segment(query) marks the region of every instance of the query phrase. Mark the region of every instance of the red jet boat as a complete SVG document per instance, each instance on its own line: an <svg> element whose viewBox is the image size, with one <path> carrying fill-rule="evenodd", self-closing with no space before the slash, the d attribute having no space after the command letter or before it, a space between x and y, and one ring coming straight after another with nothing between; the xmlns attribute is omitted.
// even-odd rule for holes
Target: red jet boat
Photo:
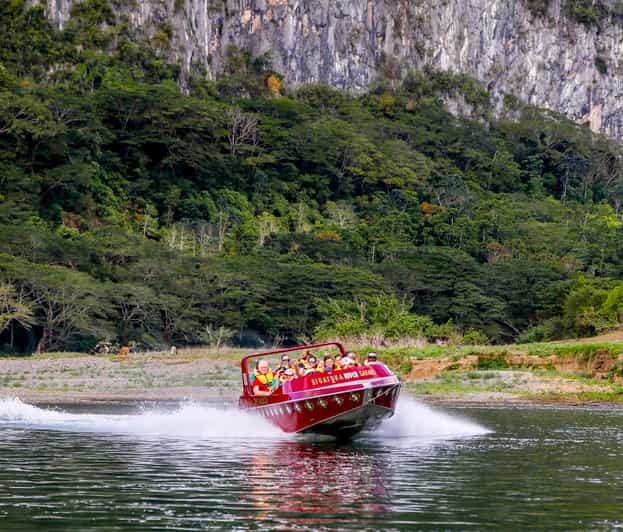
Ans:
<svg viewBox="0 0 623 532"><path fill-rule="evenodd" d="M305 351L336 346L345 357L345 347L337 341L282 349L248 355L241 360L243 393L239 401L240 407L261 416L287 433L312 433L328 435L341 439L348 438L364 429L374 429L385 419L393 416L401 385L398 379L384 363L377 362L327 373L314 373L285 382L269 396L255 396L252 389L253 373L257 359L267 359L271 356L296 351Z"/></svg>

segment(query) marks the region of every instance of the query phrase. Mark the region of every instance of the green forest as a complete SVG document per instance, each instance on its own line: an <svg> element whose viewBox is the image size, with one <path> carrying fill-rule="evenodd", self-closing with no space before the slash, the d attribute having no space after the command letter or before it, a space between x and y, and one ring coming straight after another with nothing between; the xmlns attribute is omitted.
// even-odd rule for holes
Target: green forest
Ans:
<svg viewBox="0 0 623 532"><path fill-rule="evenodd" d="M468 76L424 69L396 80L389 69L362 95L318 85L290 87L272 67L270 55L256 57L231 47L224 73L212 81L199 68L190 76L168 61L171 29L165 25L150 36L136 32L106 0L88 0L74 7L70 21L59 31L48 22L42 7L29 8L24 0L0 2L0 351L6 353L90 349L102 339L149 348L227 342L239 345L297 342L326 337L358 338L453 337L465 342L520 342L588 335L618 326L623 316L623 170L620 145L554 113L525 106L508 94L498 114L487 91ZM471 109L471 118L456 117L447 110L447 99L456 99Z"/></svg>

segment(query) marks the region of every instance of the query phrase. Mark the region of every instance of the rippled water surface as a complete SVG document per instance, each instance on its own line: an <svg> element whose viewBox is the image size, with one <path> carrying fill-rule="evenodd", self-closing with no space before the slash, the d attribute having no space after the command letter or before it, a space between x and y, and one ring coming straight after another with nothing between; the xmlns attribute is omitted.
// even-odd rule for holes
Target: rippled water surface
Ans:
<svg viewBox="0 0 623 532"><path fill-rule="evenodd" d="M399 414L379 431L346 444L284 436L261 420L220 407L193 405L137 407L120 404L96 409L39 409L14 400L0 400L0 530L139 530L256 529L309 530L336 529L373 530L520 528L539 529L623 529L623 409L527 407L431 409L402 397Z"/></svg>

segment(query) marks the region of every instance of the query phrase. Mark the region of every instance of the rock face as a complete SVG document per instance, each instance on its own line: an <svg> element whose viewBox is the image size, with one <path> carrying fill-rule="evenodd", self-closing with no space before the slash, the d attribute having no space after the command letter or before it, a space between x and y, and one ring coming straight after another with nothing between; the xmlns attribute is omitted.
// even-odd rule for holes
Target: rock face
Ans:
<svg viewBox="0 0 623 532"><path fill-rule="evenodd" d="M222 70L225 52L230 45L248 49L256 56L270 51L274 68L285 75L285 83L323 82L342 88L361 90L368 86L380 72L398 76L406 70L430 65L436 69L469 73L484 83L492 95L497 108L501 110L504 93L512 94L528 103L560 112L612 137L623 138L623 103L618 101L623 94L623 25L606 20L589 27L565 17L564 0L550 0L546 16L533 16L525 0L135 0L121 2L121 12L129 17L132 23L148 32L156 32L164 23L172 27L171 58L181 62L187 70L201 65L214 77ZM68 18L72 0L47 0L48 14L61 27Z"/></svg>

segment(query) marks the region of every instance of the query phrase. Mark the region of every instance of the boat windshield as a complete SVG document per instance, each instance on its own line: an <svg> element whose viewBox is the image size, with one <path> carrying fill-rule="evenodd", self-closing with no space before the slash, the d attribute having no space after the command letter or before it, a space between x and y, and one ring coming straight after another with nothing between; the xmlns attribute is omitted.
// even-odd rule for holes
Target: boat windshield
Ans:
<svg viewBox="0 0 623 532"><path fill-rule="evenodd" d="M315 373L329 373L343 369L352 368L363 365L358 354L353 352L347 353L340 343L318 344L251 355L242 360L243 386L250 392L257 395L265 395L269 392L273 393L277 391L287 382Z"/></svg>

